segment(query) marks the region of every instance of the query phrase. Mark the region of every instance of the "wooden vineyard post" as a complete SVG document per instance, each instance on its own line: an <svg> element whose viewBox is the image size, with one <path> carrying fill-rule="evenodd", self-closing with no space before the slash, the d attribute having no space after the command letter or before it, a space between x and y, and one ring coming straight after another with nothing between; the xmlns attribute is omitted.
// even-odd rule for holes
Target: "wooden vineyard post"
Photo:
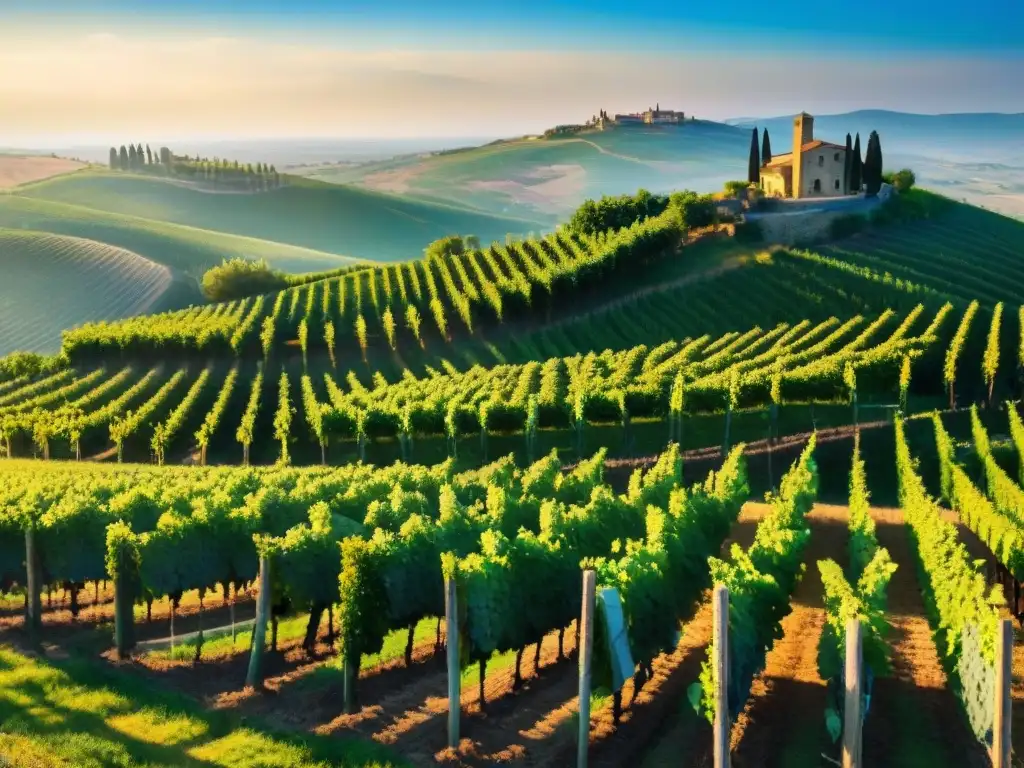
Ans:
<svg viewBox="0 0 1024 768"><path fill-rule="evenodd" d="M448 745L452 748L457 748L459 743L459 733L461 705L459 651L458 616L456 582L454 578L447 578L445 587L446 633L449 711L448 716Z"/></svg>
<svg viewBox="0 0 1024 768"><path fill-rule="evenodd" d="M261 554L259 562L259 594L257 599L256 614L253 631L253 638L249 664L246 681L246 687L258 688L263 686L263 658L265 649L267 620L270 611L271 589L270 558L269 554Z"/></svg>
<svg viewBox="0 0 1024 768"><path fill-rule="evenodd" d="M350 653L346 652L343 657L343 676L344 680L343 701L343 710L345 714L353 714L355 710L355 689L357 682L359 665Z"/></svg>
<svg viewBox="0 0 1024 768"><path fill-rule="evenodd" d="M863 627L858 619L850 619L846 626L845 673L845 691L842 762L842 768L861 768L862 702L861 684L862 676L862 637Z"/></svg>
<svg viewBox="0 0 1024 768"><path fill-rule="evenodd" d="M118 658L125 659L129 657L131 649L135 646L134 625L134 613L133 609L135 597L132 587L132 579L129 574L125 572L126 568L123 556L119 554L118 569L114 576L115 642Z"/></svg>
<svg viewBox="0 0 1024 768"><path fill-rule="evenodd" d="M31 522L25 533L26 573L26 587L28 594L26 604L26 628L31 639L36 640L42 625L41 613L42 607L40 585L40 573L34 526Z"/></svg>
<svg viewBox="0 0 1024 768"><path fill-rule="evenodd" d="M590 717L591 669L593 642L593 622L594 618L596 574L594 570L584 570L583 581L579 647L579 683L578 702L579 726L577 754L577 768L586 768L588 756Z"/></svg>
<svg viewBox="0 0 1024 768"><path fill-rule="evenodd" d="M728 589L720 584L715 586L713 602L713 621L714 665L716 678L714 729L714 768L730 768L730 737L731 727L728 702L728 615L729 596Z"/></svg>
<svg viewBox="0 0 1024 768"><path fill-rule="evenodd" d="M992 763L995 768L1010 768L1012 747L1011 734L1011 694L1013 642L1014 638L1011 620L1002 618L999 625L999 631L997 636L994 715L993 730Z"/></svg>

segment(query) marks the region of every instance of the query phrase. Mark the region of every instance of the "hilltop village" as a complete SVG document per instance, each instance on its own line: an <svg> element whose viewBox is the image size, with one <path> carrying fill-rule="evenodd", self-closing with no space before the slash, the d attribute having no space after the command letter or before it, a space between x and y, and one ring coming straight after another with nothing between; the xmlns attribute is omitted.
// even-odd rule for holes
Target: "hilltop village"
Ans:
<svg viewBox="0 0 1024 768"><path fill-rule="evenodd" d="M641 112L610 115L603 108L584 123L559 125L545 131L544 136L548 138L595 130L603 131L620 127L646 125L675 125L683 123L687 119L684 111L660 110L660 103ZM694 121L692 114L689 119Z"/></svg>

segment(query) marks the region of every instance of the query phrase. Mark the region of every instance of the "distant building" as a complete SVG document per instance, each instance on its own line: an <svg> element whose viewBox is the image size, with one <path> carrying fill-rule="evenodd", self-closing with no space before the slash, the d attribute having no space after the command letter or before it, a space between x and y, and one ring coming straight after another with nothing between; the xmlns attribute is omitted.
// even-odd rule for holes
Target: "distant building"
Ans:
<svg viewBox="0 0 1024 768"><path fill-rule="evenodd" d="M644 124L644 117L643 113L632 113L630 114L616 114L614 119L615 123L620 125L631 124Z"/></svg>
<svg viewBox="0 0 1024 768"><path fill-rule="evenodd" d="M660 103L653 109L649 109L641 115L645 124L677 124L685 121L685 113L681 111L678 112L670 110L660 110Z"/></svg>
<svg viewBox="0 0 1024 768"><path fill-rule="evenodd" d="M846 146L814 139L813 133L814 117L804 112L794 117L793 152L775 156L760 169L761 187L766 195L775 197L798 198L833 197L847 194L848 182L846 175Z"/></svg>

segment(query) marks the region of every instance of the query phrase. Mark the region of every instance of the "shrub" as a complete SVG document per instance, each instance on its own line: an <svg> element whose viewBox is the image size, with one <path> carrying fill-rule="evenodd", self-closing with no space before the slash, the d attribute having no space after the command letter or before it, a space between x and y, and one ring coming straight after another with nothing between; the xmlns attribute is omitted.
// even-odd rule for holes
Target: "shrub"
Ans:
<svg viewBox="0 0 1024 768"><path fill-rule="evenodd" d="M655 195L641 188L635 195L604 196L599 200L588 199L573 213L566 225L567 230L592 235L612 229L618 230L662 213L669 205L669 198L659 195Z"/></svg>
<svg viewBox="0 0 1024 768"><path fill-rule="evenodd" d="M203 275L202 288L204 295L212 301L226 301L264 294L283 289L289 286L289 281L284 274L271 268L265 260L251 261L239 258L234 258L210 269Z"/></svg>
<svg viewBox="0 0 1024 768"><path fill-rule="evenodd" d="M916 178L914 172L910 169L905 168L891 175L891 179L887 179L888 183L892 184L895 190L902 193L912 188L916 182Z"/></svg>
<svg viewBox="0 0 1024 768"><path fill-rule="evenodd" d="M438 239L429 244L425 250L425 255L427 259L449 257L463 254L467 249L467 244L464 238L459 235L450 235Z"/></svg>
<svg viewBox="0 0 1024 768"><path fill-rule="evenodd" d="M715 201L711 195L701 195L695 192L686 190L673 193L669 199L669 207L679 212L683 226L689 229L710 226L715 220Z"/></svg>
<svg viewBox="0 0 1024 768"><path fill-rule="evenodd" d="M747 189L750 185L749 181L741 180L732 180L724 182L724 190L727 196L732 197L737 197Z"/></svg>

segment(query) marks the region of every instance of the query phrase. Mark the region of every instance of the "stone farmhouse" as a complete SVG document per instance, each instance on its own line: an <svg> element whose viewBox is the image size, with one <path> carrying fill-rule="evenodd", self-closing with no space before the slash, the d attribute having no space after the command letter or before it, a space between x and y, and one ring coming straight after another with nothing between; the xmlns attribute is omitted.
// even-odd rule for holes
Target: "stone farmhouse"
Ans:
<svg viewBox="0 0 1024 768"><path fill-rule="evenodd" d="M761 186L766 196L792 198L812 198L845 196L848 190L848 181L846 177L846 146L814 139L814 117L804 112L794 117L793 138L793 147L790 153L775 156L760 169Z"/></svg>

